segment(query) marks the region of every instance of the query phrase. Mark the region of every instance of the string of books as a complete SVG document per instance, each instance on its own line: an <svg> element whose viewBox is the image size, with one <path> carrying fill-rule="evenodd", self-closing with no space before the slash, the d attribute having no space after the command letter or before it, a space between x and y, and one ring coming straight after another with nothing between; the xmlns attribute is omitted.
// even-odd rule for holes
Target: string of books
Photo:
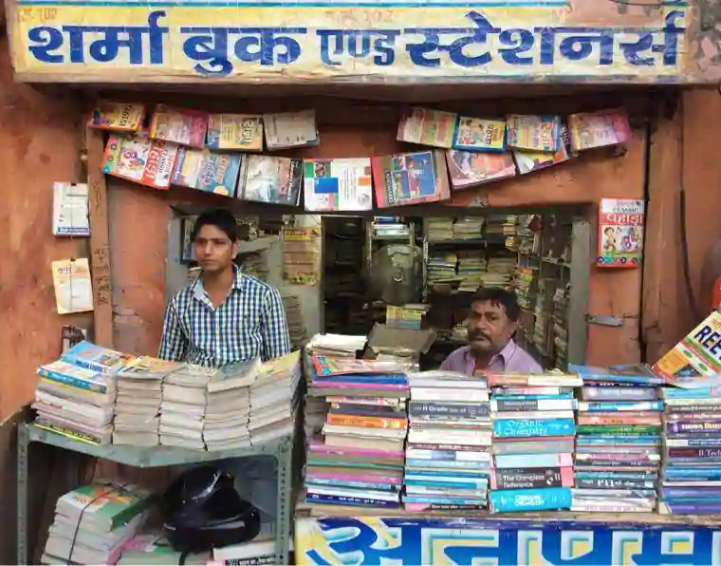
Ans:
<svg viewBox="0 0 721 566"><path fill-rule="evenodd" d="M625 143L631 135L627 114L623 108L569 115L566 119L556 115L510 115L500 119L486 119L415 107L404 113L398 125L397 140L434 149L384 156L332 159L300 159L260 153L321 144L314 110L257 115L217 114L158 105L148 114L142 103L101 102L90 118L87 126L110 131L103 162L104 173L164 191L175 185L248 201L297 206L302 198L306 211L319 212L372 210L374 202L380 208L449 200L453 191L529 173L570 160L582 151Z"/></svg>
<svg viewBox="0 0 721 566"><path fill-rule="evenodd" d="M333 515L333 508L324 506L399 508L417 512L438 509L488 510L492 513L552 510L613 513L721 513L721 382L721 312L715 312L652 368L642 363L602 368L570 365L570 374L553 370L544 375L483 375L473 376L436 370L420 372L407 359L355 359L355 352L363 347L355 337L332 336L333 344L346 344L345 349L327 349L325 336L314 336L308 397L313 403L313 424L305 430L311 436L304 485L306 506L324 505L320 513ZM318 400L325 399L325 417Z"/></svg>
<svg viewBox="0 0 721 566"><path fill-rule="evenodd" d="M135 357L83 341L65 352L59 360L40 366L35 396L36 426L76 439L97 444L121 444L150 447L161 446L213 451L241 449L265 444L293 433L299 397L301 373L299 351L264 363L257 360L230 365L217 369L162 360L146 356Z"/></svg>

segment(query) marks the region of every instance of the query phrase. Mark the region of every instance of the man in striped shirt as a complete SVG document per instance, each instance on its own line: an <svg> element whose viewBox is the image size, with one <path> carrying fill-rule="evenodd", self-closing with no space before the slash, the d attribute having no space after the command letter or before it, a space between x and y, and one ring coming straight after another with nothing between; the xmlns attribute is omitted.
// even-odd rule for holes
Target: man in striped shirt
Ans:
<svg viewBox="0 0 721 566"><path fill-rule="evenodd" d="M196 258L202 270L197 280L174 296L166 308L163 331L159 353L160 358L213 367L217 367L258 357L265 361L287 354L291 351L290 337L281 296L277 289L252 276L243 274L233 261L239 250L237 223L232 213L225 209L214 209L200 214L193 228L192 239Z"/></svg>

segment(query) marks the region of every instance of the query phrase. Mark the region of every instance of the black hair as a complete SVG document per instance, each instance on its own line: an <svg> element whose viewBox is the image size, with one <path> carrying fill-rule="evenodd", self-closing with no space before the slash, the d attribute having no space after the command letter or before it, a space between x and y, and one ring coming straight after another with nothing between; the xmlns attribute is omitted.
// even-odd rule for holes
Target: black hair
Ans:
<svg viewBox="0 0 721 566"><path fill-rule="evenodd" d="M520 316L520 307L518 303L516 293L500 287L487 287L479 290L472 298L472 304L476 302L489 302L495 306L503 306L510 321L517 322Z"/></svg>
<svg viewBox="0 0 721 566"><path fill-rule="evenodd" d="M238 240L238 229L236 220L232 212L225 208L215 208L204 211L200 214L194 223L191 235L191 241L195 241L199 232L203 227L208 225L213 226L223 231L233 243Z"/></svg>

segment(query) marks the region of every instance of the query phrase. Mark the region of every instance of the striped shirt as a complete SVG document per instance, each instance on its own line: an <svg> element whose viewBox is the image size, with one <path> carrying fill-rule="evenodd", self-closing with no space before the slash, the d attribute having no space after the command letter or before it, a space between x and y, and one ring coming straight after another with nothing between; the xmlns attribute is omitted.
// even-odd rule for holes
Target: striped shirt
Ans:
<svg viewBox="0 0 721 566"><path fill-rule="evenodd" d="M236 266L234 278L229 294L223 303L214 308L200 278L174 296L166 308L162 337L158 356L163 359L186 362L208 367L218 367L232 363L249 360L259 356L264 362L291 352L290 338L282 300L278 290L255 277L243 274Z"/></svg>

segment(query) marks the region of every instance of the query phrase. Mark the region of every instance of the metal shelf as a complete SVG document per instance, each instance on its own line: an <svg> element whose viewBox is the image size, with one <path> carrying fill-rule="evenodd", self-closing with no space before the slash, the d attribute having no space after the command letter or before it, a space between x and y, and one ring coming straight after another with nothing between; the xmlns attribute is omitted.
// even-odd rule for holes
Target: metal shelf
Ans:
<svg viewBox="0 0 721 566"><path fill-rule="evenodd" d="M153 447L140 447L117 445L96 445L74 440L52 432L43 430L30 423L19 423L18 428L17 490L17 515L18 529L17 552L17 564L21 565L28 564L28 518L29 450L30 444L34 442L138 468L166 467L261 456L273 456L276 460L277 501L276 528L276 564L288 564L289 546L289 539L291 527L291 475L293 438L289 436L271 444L243 449L210 452L157 446Z"/></svg>

